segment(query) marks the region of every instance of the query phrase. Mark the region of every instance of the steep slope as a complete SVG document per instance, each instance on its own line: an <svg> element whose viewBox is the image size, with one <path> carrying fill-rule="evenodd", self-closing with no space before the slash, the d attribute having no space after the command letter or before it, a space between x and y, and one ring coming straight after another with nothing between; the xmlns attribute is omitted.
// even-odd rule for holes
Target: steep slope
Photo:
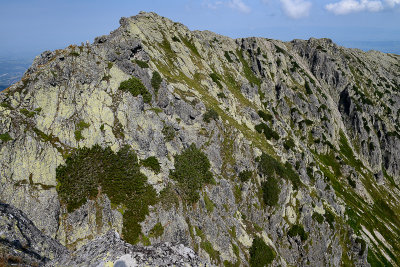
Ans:
<svg viewBox="0 0 400 267"><path fill-rule="evenodd" d="M37 57L20 82L0 94L0 187L0 201L23 211L42 232L72 250L87 246L91 239L115 229L127 242L144 245L172 242L191 247L204 259L218 265L245 265L264 260L274 266L332 266L399 265L400 252L399 187L400 131L399 126L400 56L338 47L328 39L295 40L287 43L261 38L232 39L209 32L190 31L184 26L152 13L141 13L135 17L120 19L121 26L109 35L96 38L94 43L44 53Z"/></svg>

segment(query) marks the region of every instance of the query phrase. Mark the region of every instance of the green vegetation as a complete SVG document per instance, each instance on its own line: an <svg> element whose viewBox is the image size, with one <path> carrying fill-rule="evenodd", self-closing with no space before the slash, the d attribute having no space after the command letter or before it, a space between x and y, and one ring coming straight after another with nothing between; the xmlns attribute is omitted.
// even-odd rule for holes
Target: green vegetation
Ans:
<svg viewBox="0 0 400 267"><path fill-rule="evenodd" d="M227 98L225 94L222 92L221 92L217 94L217 97L222 98Z"/></svg>
<svg viewBox="0 0 400 267"><path fill-rule="evenodd" d="M154 89L155 89L156 93L157 93L160 87L162 81L162 77L160 75L157 71L154 71L152 75L151 84Z"/></svg>
<svg viewBox="0 0 400 267"><path fill-rule="evenodd" d="M334 224L333 224L335 221L335 217L334 215L330 210L326 209L325 212L324 216L326 221L330 226L331 229L334 229Z"/></svg>
<svg viewBox="0 0 400 267"><path fill-rule="evenodd" d="M259 158L257 158L259 164L258 168L261 174L262 174L268 177L274 177L278 176L285 179L290 181L293 185L294 190L297 190L301 184L301 183L300 179L298 175L293 169L290 163L286 162L284 165L280 162L274 158L267 154L263 153Z"/></svg>
<svg viewBox="0 0 400 267"><path fill-rule="evenodd" d="M168 210L175 206L176 207L180 206L179 205L179 200L178 195L175 189L169 182L166 187L162 190L160 191L159 196L159 200L163 207L167 210Z"/></svg>
<svg viewBox="0 0 400 267"><path fill-rule="evenodd" d="M277 52L279 53L286 54L286 51L280 47L276 45L274 45Z"/></svg>
<svg viewBox="0 0 400 267"><path fill-rule="evenodd" d="M312 216L312 218L320 224L322 224L324 220L323 214L322 216L320 213L316 212L314 212Z"/></svg>
<svg viewBox="0 0 400 267"><path fill-rule="evenodd" d="M204 192L203 196L205 204L206 210L210 213L212 213L214 209L214 204L211 199L209 199L208 195Z"/></svg>
<svg viewBox="0 0 400 267"><path fill-rule="evenodd" d="M102 79L102 81L106 81L109 82L112 77L111 75L107 74L105 74Z"/></svg>
<svg viewBox="0 0 400 267"><path fill-rule="evenodd" d="M69 54L70 56L77 57L80 55L79 53L75 51L71 51Z"/></svg>
<svg viewBox="0 0 400 267"><path fill-rule="evenodd" d="M263 200L265 204L272 207L272 206L276 206L278 204L280 191L281 191L276 178L272 176L270 176L266 181L262 183Z"/></svg>
<svg viewBox="0 0 400 267"><path fill-rule="evenodd" d="M227 59L229 63L232 63L233 61L231 58L229 53L231 52L228 51L224 51L224 55L226 59Z"/></svg>
<svg viewBox="0 0 400 267"><path fill-rule="evenodd" d="M140 67L143 68L149 68L149 66L147 62L140 60L137 59L133 61Z"/></svg>
<svg viewBox="0 0 400 267"><path fill-rule="evenodd" d="M33 117L36 113L35 111L30 111L24 108L23 108L19 110L21 111L20 112L24 115L29 118Z"/></svg>
<svg viewBox="0 0 400 267"><path fill-rule="evenodd" d="M112 62L108 62L107 64L107 68L110 69L113 67L113 63Z"/></svg>
<svg viewBox="0 0 400 267"><path fill-rule="evenodd" d="M355 158L354 152L353 151L349 144L347 139L343 131L341 129L340 131L340 142L339 147L340 145L340 150L341 154L345 156L347 159L349 165L355 167L357 171L361 171L361 169L363 165L361 161Z"/></svg>
<svg viewBox="0 0 400 267"><path fill-rule="evenodd" d="M262 123L255 126L256 131L260 133L264 133L264 134L267 139L267 140L271 140L272 138L276 140L279 140L279 134L264 123Z"/></svg>
<svg viewBox="0 0 400 267"><path fill-rule="evenodd" d="M188 39L181 36L181 39L184 44L193 52L196 56L201 57L196 47L192 41L193 40L188 40Z"/></svg>
<svg viewBox="0 0 400 267"><path fill-rule="evenodd" d="M6 133L0 134L0 140L4 142L7 142L13 140L7 131Z"/></svg>
<svg viewBox="0 0 400 267"><path fill-rule="evenodd" d="M75 135L76 140L78 141L82 139L84 139L84 137L83 137L81 132L85 129L90 127L90 124L85 122L86 121L80 120L76 126L76 129L74 133Z"/></svg>
<svg viewBox="0 0 400 267"><path fill-rule="evenodd" d="M82 131L85 129L90 127L90 124L85 122L82 120L80 120L76 126L76 129L74 133L76 141L78 141L78 142L83 139L85 138L82 135Z"/></svg>
<svg viewBox="0 0 400 267"><path fill-rule="evenodd" d="M306 241L308 238L308 233L305 232L303 226L301 225L295 224L297 225L293 225L288 232L288 236L293 237L298 236L300 237L302 241Z"/></svg>
<svg viewBox="0 0 400 267"><path fill-rule="evenodd" d="M151 156L145 159L140 161L142 166L143 166L150 169L157 174L160 172L161 168L160 164L158 160L155 156Z"/></svg>
<svg viewBox="0 0 400 267"><path fill-rule="evenodd" d="M219 114L213 109L211 109L213 108L209 109L204 113L203 117L203 121L207 123L210 123L211 121L211 119L216 120L219 118Z"/></svg>
<svg viewBox="0 0 400 267"><path fill-rule="evenodd" d="M212 245L208 240L206 240L201 242L200 247L208 253L213 263L219 264L220 262L220 255L219 251L215 250Z"/></svg>
<svg viewBox="0 0 400 267"><path fill-rule="evenodd" d="M292 151L295 146L294 140L293 139L289 137L290 138L288 138L284 141L283 145L286 150L290 150L291 149Z"/></svg>
<svg viewBox="0 0 400 267"><path fill-rule="evenodd" d="M208 184L213 182L213 177L210 171L210 163L206 155L193 144L192 144L179 155L176 155L175 158L174 170L171 170L170 175L172 179L176 180L184 198L189 202L194 203L198 201L199 197L199 191L204 184Z"/></svg>
<svg viewBox="0 0 400 267"><path fill-rule="evenodd" d="M168 141L172 141L175 137L175 131L173 127L169 125L164 125L163 129L162 130L162 134L164 135L165 141L170 142Z"/></svg>
<svg viewBox="0 0 400 267"><path fill-rule="evenodd" d="M243 70L246 78L250 83L252 85L257 85L259 88L261 84L261 81L253 72L248 63L244 58L242 53L244 52L240 50L237 50L236 53L237 54L239 59L242 64Z"/></svg>
<svg viewBox="0 0 400 267"><path fill-rule="evenodd" d="M66 159L66 163L57 167L56 172L56 178L58 182L57 189L61 204L66 205L67 211L72 212L87 202L88 199L95 199L99 193L103 193L107 195L113 205L126 208L123 214L123 228L122 233L125 240L132 244L138 242L141 229L139 222L144 220L146 215L149 213L148 206L156 204L156 192L151 185L147 184L147 177L140 172L138 161L136 154L129 146L124 146L115 154L110 147L104 148L96 145L91 148L80 148L73 152L71 156Z"/></svg>
<svg viewBox="0 0 400 267"><path fill-rule="evenodd" d="M252 177L253 173L252 171L248 170L243 170L245 171L241 171L239 174L239 178L242 182L246 182Z"/></svg>
<svg viewBox="0 0 400 267"><path fill-rule="evenodd" d="M261 110L260 111L259 109L258 114L266 123L268 121L272 122L273 117L272 115L268 113L268 114Z"/></svg>
<svg viewBox="0 0 400 267"><path fill-rule="evenodd" d="M355 242L360 244L361 245L361 249L359 253L359 256L362 256L364 254L366 247L366 241L359 237L357 237L355 241Z"/></svg>
<svg viewBox="0 0 400 267"><path fill-rule="evenodd" d="M262 238L256 236L253 240L252 245L249 250L250 257L250 261L249 262L251 267L263 267L268 265L271 264L274 259L276 255L274 251L271 247L266 244Z"/></svg>
<svg viewBox="0 0 400 267"><path fill-rule="evenodd" d="M131 92L132 96L136 97L140 94L141 94L145 103L150 103L152 97L151 95L143 84L138 78L134 77L133 77L128 80L121 82L121 83L118 89L127 92Z"/></svg>
<svg viewBox="0 0 400 267"><path fill-rule="evenodd" d="M215 83L216 83L219 88L222 89L223 87L220 81L221 81L221 79L216 73L213 73L209 74L209 75L213 81Z"/></svg>
<svg viewBox="0 0 400 267"><path fill-rule="evenodd" d="M311 95L313 93L307 80L305 83L306 94L309 95Z"/></svg>
<svg viewBox="0 0 400 267"><path fill-rule="evenodd" d="M233 190L233 192L235 199L236 204L240 204L238 203L242 202L242 195L241 186L240 186L237 184L235 184Z"/></svg>
<svg viewBox="0 0 400 267"><path fill-rule="evenodd" d="M160 222L159 222L157 223L156 223L152 229L151 229L149 233L149 237L157 238L161 236L164 232L164 228Z"/></svg>

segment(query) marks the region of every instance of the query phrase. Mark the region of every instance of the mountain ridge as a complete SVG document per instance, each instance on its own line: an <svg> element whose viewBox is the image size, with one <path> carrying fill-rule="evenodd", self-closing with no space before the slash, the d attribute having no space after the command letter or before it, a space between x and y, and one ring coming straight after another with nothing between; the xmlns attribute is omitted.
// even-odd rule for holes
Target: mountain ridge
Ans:
<svg viewBox="0 0 400 267"><path fill-rule="evenodd" d="M256 244L270 252L272 265L353 265L360 266L382 264L398 265L398 207L400 168L396 163L400 157L399 120L399 56L344 48L336 45L329 39L296 40L285 42L256 37L232 39L206 31L190 31L187 27L152 13L141 13L137 16L120 19L121 27L106 36L97 37L93 43L44 53L37 57L20 82L0 94L1 174L1 201L22 210L41 231L70 249L75 250L90 244L90 240L113 229L125 238L131 234L134 241L144 245L170 242L183 244L194 249L204 261L219 265L248 265L258 252ZM76 174L71 170L72 181L79 178L79 168L90 169L90 153L101 158L104 152L93 149L95 144L107 149L123 158L131 159L132 173L117 174L127 178L143 174L156 193L156 198L149 200L148 210L136 211L113 192L126 192L115 189L115 180L90 180L98 174L94 171L78 184L71 183L75 192L84 192L95 185L102 189L89 195L72 194L77 200L76 209L68 210L69 200L62 193L66 185L60 173L60 166L76 166ZM116 160L98 165L128 166L126 162ZM140 231L126 232L128 221L138 225ZM192 176L182 176L179 165L194 172ZM213 178L193 179L206 171L210 171ZM83 165L71 165L75 157L81 159ZM186 162L186 156L195 167L198 158L200 171ZM189 179L197 187L190 189L184 179ZM120 154L126 144L133 151ZM115 177L107 169L104 176Z"/></svg>

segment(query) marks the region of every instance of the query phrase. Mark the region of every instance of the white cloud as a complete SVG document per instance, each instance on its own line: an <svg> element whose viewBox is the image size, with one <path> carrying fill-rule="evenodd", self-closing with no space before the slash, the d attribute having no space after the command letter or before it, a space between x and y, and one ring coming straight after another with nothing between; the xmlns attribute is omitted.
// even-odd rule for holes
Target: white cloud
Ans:
<svg viewBox="0 0 400 267"><path fill-rule="evenodd" d="M245 4L242 0L232 0L228 2L228 6L231 8L236 9L244 13L250 13L251 11L250 7Z"/></svg>
<svg viewBox="0 0 400 267"><path fill-rule="evenodd" d="M298 19L303 17L307 17L309 14L312 4L311 2L303 0L280 0L283 9L286 15L294 19Z"/></svg>
<svg viewBox="0 0 400 267"><path fill-rule="evenodd" d="M246 13L250 13L252 9L241 0L230 0L228 1L221 1L203 2L203 6L205 6L210 9L214 9L215 10L223 6L228 7L232 9L235 9L241 12Z"/></svg>
<svg viewBox="0 0 400 267"><path fill-rule="evenodd" d="M363 11L376 12L383 10L384 7L381 1L373 0L363 0L359 1L355 0L342 0L340 1L335 3L331 3L325 6L326 9L331 12L337 15L343 15L351 13ZM387 2L393 2L393 7L396 2L399 2L399 0L387 0Z"/></svg>
<svg viewBox="0 0 400 267"><path fill-rule="evenodd" d="M386 2L388 6L392 8L399 4L400 6L400 0L387 0L384 2Z"/></svg>

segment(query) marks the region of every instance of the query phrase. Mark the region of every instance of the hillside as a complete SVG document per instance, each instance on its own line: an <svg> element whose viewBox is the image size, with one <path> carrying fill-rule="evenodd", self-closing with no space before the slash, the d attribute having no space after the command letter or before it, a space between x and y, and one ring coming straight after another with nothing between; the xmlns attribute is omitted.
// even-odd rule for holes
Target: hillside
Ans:
<svg viewBox="0 0 400 267"><path fill-rule="evenodd" d="M208 31L191 31L185 26L153 13L143 13L121 20L119 28L107 35L96 38L93 44L72 45L62 50L47 51L38 56L19 82L0 93L0 224L9 229L0 235L3 261L35 264L87 266L124 259L132 264L176 264L234 266L270 264L276 266L398 266L400 262L400 163L400 56L340 47L328 39L295 40L286 42L262 38L231 39Z"/></svg>

